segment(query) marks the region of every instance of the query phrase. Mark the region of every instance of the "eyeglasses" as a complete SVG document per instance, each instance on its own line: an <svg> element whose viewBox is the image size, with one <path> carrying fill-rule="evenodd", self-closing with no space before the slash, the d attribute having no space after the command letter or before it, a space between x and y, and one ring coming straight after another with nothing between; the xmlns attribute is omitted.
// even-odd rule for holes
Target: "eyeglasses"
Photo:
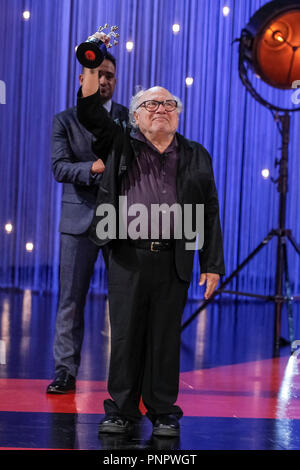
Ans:
<svg viewBox="0 0 300 470"><path fill-rule="evenodd" d="M159 107L162 104L165 110L168 112L174 111L177 107L177 101L175 100L168 100L162 101L152 100L148 100L143 102L137 107L137 109L140 107L145 107L146 110L150 112L155 112Z"/></svg>

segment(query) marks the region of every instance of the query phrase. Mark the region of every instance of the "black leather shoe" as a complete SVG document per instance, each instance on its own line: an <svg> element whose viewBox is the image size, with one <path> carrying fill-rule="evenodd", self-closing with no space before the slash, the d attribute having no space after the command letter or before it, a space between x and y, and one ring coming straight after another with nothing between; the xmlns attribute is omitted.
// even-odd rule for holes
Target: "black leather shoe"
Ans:
<svg viewBox="0 0 300 470"><path fill-rule="evenodd" d="M168 436L170 437L179 436L180 432L180 428L178 420L176 416L171 414L167 414L165 415L161 415L157 417L153 425L153 433L151 433L155 436Z"/></svg>
<svg viewBox="0 0 300 470"><path fill-rule="evenodd" d="M116 416L106 415L99 425L99 433L115 433L113 434L121 433L125 433L129 432L132 428L133 425L131 421L130 422L127 418L120 416Z"/></svg>
<svg viewBox="0 0 300 470"><path fill-rule="evenodd" d="M57 376L52 383L49 384L47 388L46 393L51 394L64 394L75 391L76 387L76 379L66 371L62 371Z"/></svg>

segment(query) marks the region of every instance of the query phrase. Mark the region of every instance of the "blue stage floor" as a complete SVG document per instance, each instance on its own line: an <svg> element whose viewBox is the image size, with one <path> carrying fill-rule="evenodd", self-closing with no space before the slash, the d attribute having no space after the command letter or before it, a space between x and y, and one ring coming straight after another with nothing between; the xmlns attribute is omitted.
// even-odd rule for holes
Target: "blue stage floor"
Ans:
<svg viewBox="0 0 300 470"><path fill-rule="evenodd" d="M106 382L109 360L109 327L106 300L103 296L89 294L86 308L85 337L76 393L63 396L50 396L45 393L47 384L52 380L54 367L52 354L57 298L55 294L40 294L29 291L7 290L1 289L0 294L0 339L5 343L5 350L0 359L5 363L0 365L0 449L85 449L102 450L106 449L165 450L300 450L300 356L291 356L289 346L281 348L279 357L273 357L274 305L251 300L234 301L225 296L208 306L182 333L180 390L178 402L184 411L179 439L153 439L151 423L145 417L132 435L127 438L98 437L98 424L103 414L102 400L107 397ZM295 331L295 339L300 339L299 304L295 303L293 308ZM195 311L200 302L189 302L186 307L183 322ZM282 315L282 336L289 339L285 306Z"/></svg>

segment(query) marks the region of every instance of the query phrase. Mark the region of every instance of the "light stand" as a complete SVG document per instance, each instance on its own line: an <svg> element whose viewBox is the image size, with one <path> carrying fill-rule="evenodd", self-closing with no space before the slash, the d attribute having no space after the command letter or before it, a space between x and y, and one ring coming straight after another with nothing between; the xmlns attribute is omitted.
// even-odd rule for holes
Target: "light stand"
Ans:
<svg viewBox="0 0 300 470"><path fill-rule="evenodd" d="M281 345L290 343L292 353L294 350L294 332L293 321L292 302L300 299L300 296L292 296L289 275L287 253L287 241L289 241L296 252L300 255L300 247L296 242L292 235L292 231L285 227L286 221L286 209L288 186L288 152L290 136L290 112L300 111L300 108L287 109L276 106L263 99L257 92L252 85L248 77L247 64L249 65L249 51L253 44L253 37L250 37L248 29L244 29L239 40L240 44L239 51L239 74L242 82L248 91L258 102L266 107L271 111L276 122L282 139L281 154L281 159L275 163L279 166L279 176L277 180L272 182L277 183L277 189L280 194L279 206L278 229L272 229L264 239L230 275L226 279L208 300L204 301L202 304L182 326L182 332L207 305L218 295L222 293L226 293L252 297L268 301L275 301L275 315L273 351L276 357L279 353L279 349ZM270 296L229 290L224 289L238 274L276 235L277 239L276 269L275 278L275 294ZM280 337L281 327L282 307L284 303L287 303L289 334L289 342L287 342ZM262 10L264 17L268 12L268 3ZM258 13L254 16L257 26L257 21ZM294 46L293 51L293 61L296 49ZM279 6L282 10L282 2L280 1ZM283 295L283 285L285 288L285 295ZM271 2L272 6L277 2Z"/></svg>

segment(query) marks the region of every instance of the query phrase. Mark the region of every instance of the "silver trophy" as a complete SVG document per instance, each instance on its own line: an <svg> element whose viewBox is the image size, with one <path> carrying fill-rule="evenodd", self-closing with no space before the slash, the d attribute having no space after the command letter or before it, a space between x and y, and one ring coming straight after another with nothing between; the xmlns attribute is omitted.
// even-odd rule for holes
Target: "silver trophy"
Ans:
<svg viewBox="0 0 300 470"><path fill-rule="evenodd" d="M107 33L104 31L109 28L109 24L105 24L102 28L102 26L99 27L97 32L101 32L105 33L108 38L109 36L109 42L104 43L102 40L97 38L98 37L91 36L84 42L79 45L76 50L76 55L78 60L84 67L91 68L97 68L103 61L107 53L107 49L111 48L113 45L117 45L118 43L119 34L116 31L118 30L118 26L111 26L110 31ZM112 39L113 43L110 42Z"/></svg>

